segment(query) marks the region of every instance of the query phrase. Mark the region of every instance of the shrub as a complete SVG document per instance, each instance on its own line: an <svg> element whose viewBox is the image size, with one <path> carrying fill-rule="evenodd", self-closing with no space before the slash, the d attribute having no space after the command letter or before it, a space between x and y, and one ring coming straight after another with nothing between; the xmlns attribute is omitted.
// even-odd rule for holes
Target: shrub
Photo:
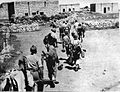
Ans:
<svg viewBox="0 0 120 92"><path fill-rule="evenodd" d="M119 22L116 22L115 25L116 28L119 28Z"/></svg>

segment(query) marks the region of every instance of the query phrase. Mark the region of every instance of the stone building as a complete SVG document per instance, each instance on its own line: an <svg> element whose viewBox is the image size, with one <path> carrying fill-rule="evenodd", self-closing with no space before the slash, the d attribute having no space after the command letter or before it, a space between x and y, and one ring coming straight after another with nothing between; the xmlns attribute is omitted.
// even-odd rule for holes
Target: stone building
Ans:
<svg viewBox="0 0 120 92"><path fill-rule="evenodd" d="M75 11L79 11L80 10L80 6L79 8L80 4L78 3L74 4L60 4L59 7L59 11L62 12L66 12Z"/></svg>
<svg viewBox="0 0 120 92"><path fill-rule="evenodd" d="M15 2L14 4L15 10L15 16L22 15L27 15L25 16L30 15L43 14L43 13L47 15L48 16L50 16L58 13L59 4L58 0L40 0L38 1L24 1L20 2L19 0L19 2Z"/></svg>
<svg viewBox="0 0 120 92"><path fill-rule="evenodd" d="M0 19L3 18L10 19L12 15L15 15L16 17L19 16L30 16L38 14L46 14L48 16L54 15L58 13L59 11L59 1L57 0L41 0L29 1L25 0L27 1L18 1L3 3L0 5Z"/></svg>
<svg viewBox="0 0 120 92"><path fill-rule="evenodd" d="M93 3L95 4L90 4L90 11L94 12L103 13L118 13L118 3Z"/></svg>

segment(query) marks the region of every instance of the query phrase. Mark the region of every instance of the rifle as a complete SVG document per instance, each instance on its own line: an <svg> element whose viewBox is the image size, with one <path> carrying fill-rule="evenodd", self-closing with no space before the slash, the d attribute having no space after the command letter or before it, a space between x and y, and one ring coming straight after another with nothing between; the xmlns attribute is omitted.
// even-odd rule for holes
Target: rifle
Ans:
<svg viewBox="0 0 120 92"><path fill-rule="evenodd" d="M43 80L38 80L34 82L36 83L40 82L44 85L46 84L51 86L50 87L50 88L54 88L56 86L54 85L58 83L56 83L52 80L46 79L41 79Z"/></svg>
<svg viewBox="0 0 120 92"><path fill-rule="evenodd" d="M43 56L46 56L46 54L43 50L42 52Z"/></svg>
<svg viewBox="0 0 120 92"><path fill-rule="evenodd" d="M25 84L26 88L25 86L26 91L31 91L32 87L29 86L28 78L27 73L26 69L27 71L25 59L27 57L23 56L24 65L24 69L22 70L24 74L25 78Z"/></svg>

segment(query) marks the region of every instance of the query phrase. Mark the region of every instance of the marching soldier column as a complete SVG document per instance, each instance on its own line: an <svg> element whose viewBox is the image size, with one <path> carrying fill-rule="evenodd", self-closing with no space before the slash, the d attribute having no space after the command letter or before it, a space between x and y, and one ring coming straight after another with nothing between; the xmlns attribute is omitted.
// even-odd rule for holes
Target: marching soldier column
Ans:
<svg viewBox="0 0 120 92"><path fill-rule="evenodd" d="M37 54L37 47L34 45L31 46L30 50L31 54L26 56L22 56L22 60L21 58L18 63L19 67L20 68L18 72L23 72L23 75L20 76L23 76L24 74L25 88L23 90L30 91L35 90L36 87L38 91L42 91L44 90L44 86L45 84L50 85L50 88L55 88L55 85L59 83L57 80L57 70L62 70L64 65L64 63L66 63L72 67L73 67L75 72L76 72L80 69L80 60L84 58L85 57L84 53L85 55L86 50L83 49L82 45L83 39L85 36L85 28L84 28L82 23L80 23L76 20L72 22L71 22L68 20L65 21L64 20L61 24L57 25L56 21L52 22L51 27L51 32L46 35L43 40L46 50L44 51L42 51L41 57L38 57ZM65 51L67 57L66 59L58 56L57 49L59 45L57 44L61 44L62 48L61 50L64 54ZM48 72L48 78L50 79L44 79L44 71L43 73L44 67L44 63L46 63L46 65ZM59 30L59 39L57 36L57 31L56 33L57 27ZM61 64L60 60L65 60L65 62ZM18 86L18 90L22 90ZM17 81L20 82L19 84L21 84L21 82L22 81ZM30 78L31 74L33 76ZM16 87L15 90L14 89L12 90L16 91ZM57 41L61 40L60 41L60 42ZM6 90L9 91L9 90L10 89ZM24 88L24 87L20 87L23 88ZM13 85L12 83L11 85ZM23 86L22 84L21 86ZM9 87L11 87L10 85ZM14 80L14 77L13 78Z"/></svg>

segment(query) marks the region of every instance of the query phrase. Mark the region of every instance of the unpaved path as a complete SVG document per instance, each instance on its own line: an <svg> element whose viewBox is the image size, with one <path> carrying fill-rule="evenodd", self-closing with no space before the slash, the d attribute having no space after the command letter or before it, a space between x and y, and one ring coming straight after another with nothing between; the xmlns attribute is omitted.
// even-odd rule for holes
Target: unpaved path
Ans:
<svg viewBox="0 0 120 92"><path fill-rule="evenodd" d="M69 70L65 68L64 67L62 71L58 71L57 79L59 82L59 84L55 86L57 87L52 89L48 87L45 88L45 91L57 91L80 92L100 92L103 88L108 87L111 85L113 85L120 80L120 39L119 30L117 29L111 29L107 30L86 31L86 36L83 43L83 48L85 48L87 50L85 59L81 60L81 71L80 69L77 73L73 70ZM33 44L37 46L38 48L38 55L40 56L42 50L46 49L45 48L42 41L45 35L49 33L50 29L49 27L43 27L41 31L36 32L22 33L16 34L19 40L21 40L21 49L24 53L26 55L30 54L29 51L29 49ZM58 49L57 47L57 49L59 57L66 57L66 55L65 54L61 52L61 46L60 44ZM112 92L115 92L115 90L120 91L120 90L119 86L117 89L113 88L109 90L106 91L108 91L112 90ZM47 78L47 70L45 67L45 78ZM66 65L63 66L67 66L67 63Z"/></svg>

